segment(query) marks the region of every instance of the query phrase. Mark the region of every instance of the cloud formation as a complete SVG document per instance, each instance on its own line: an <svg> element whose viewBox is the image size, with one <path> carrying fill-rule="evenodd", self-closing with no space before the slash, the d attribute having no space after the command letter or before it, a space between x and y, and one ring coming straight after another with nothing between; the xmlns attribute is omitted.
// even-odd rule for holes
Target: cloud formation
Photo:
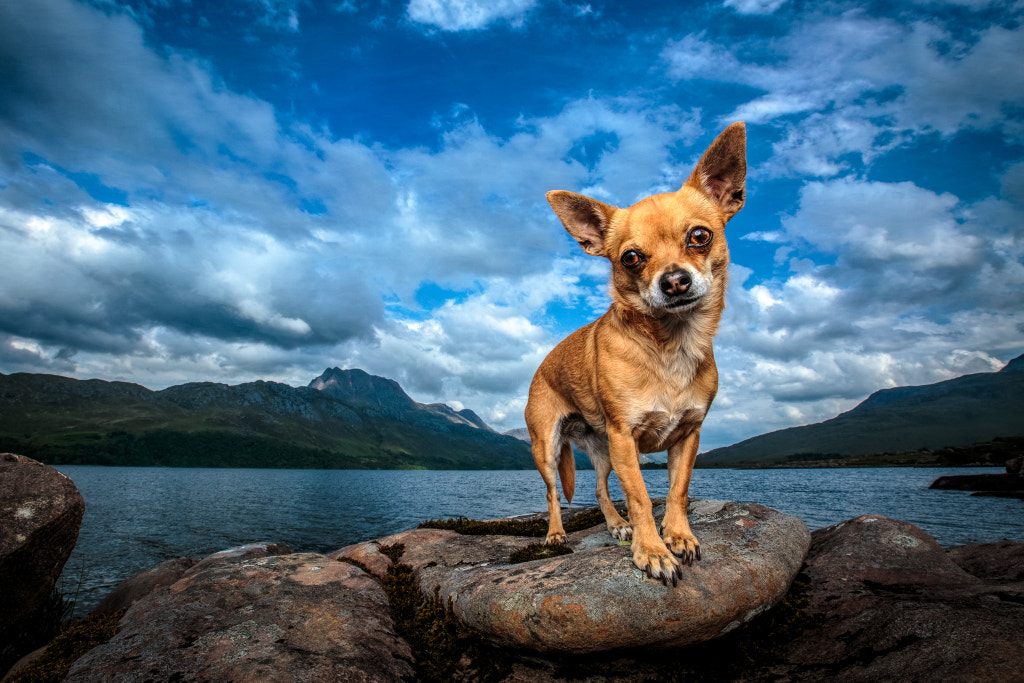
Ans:
<svg viewBox="0 0 1024 683"><path fill-rule="evenodd" d="M247 17L234 50L275 62L251 66L208 42L219 21L158 2L129 10L114 2L97 7L71 0L0 4L0 296L0 372L31 371L138 381L155 388L185 381L273 379L301 385L330 365L357 367L398 380L420 401L450 401L472 408L500 429L521 426L528 382L541 358L566 334L607 308L607 264L578 250L544 201L545 191L568 188L620 206L680 186L704 148L727 121L746 117L751 145L750 202L728 229L735 265L717 350L723 385L704 434L706 448L773 429L831 417L877 389L992 369L1024 350L1024 162L1020 162L1024 83L1014 55L1022 32L1013 10L947 17L936 11L873 13L853 6L829 16L781 2L728 2L697 32L691 14L667 25L656 14L624 12L610 4L411 2L398 8L241 0L223 10ZM559 43L565 34L602 45L608 63L580 68L577 43ZM374 112L384 132L352 125L351 101ZM344 84L365 83L358 97L344 98L326 77L346 69ZM491 102L519 87L524 103L496 114ZM405 88L446 93L428 102L393 95ZM283 54L292 68L267 85ZM725 32L726 19L763 29ZM381 65L369 79L357 71L372 59ZM520 69L539 81L523 88Z"/></svg>

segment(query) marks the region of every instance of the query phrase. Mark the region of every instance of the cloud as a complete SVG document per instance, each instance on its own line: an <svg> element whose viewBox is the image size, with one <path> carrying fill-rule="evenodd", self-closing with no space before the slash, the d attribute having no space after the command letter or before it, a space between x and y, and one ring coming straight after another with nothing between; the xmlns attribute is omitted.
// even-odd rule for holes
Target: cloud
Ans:
<svg viewBox="0 0 1024 683"><path fill-rule="evenodd" d="M770 124L783 128L785 137L773 146L773 156L761 171L774 176L797 175L834 176L849 168L840 158L848 154L868 163L912 137L937 133L949 137L963 130L999 130L1013 140L1024 140L1024 130L1017 117L1005 115L1024 106L1024 73L1017 67L1016 48L1024 39L1024 28L1006 28L996 25L973 30L963 26L957 33L924 20L905 25L889 19L850 10L838 17L815 15L799 19L789 34L771 40L752 38L723 45L698 32L668 42L661 55L670 77L677 80L706 80L740 84L762 91L722 117L721 121L744 120L751 124ZM775 59L743 59L739 55L768 53Z"/></svg>
<svg viewBox="0 0 1024 683"><path fill-rule="evenodd" d="M788 245L789 272L759 277L752 269L734 263L726 310L715 351L722 371L722 405L716 405L706 427L708 444L726 444L772 429L827 419L858 404L867 394L886 387L932 383L970 372L989 372L1001 368L999 357L1017 353L1024 316L1024 204L992 198L969 204L948 193L936 193L909 182L883 183L844 178L804 185L796 212L782 221L783 231L747 237Z"/></svg>
<svg viewBox="0 0 1024 683"><path fill-rule="evenodd" d="M724 0L723 5L731 8L741 14L750 14L759 15L772 14L787 1L785 0Z"/></svg>
<svg viewBox="0 0 1024 683"><path fill-rule="evenodd" d="M437 148L386 148L281 117L267 101L234 93L218 80L211 65L172 51L160 57L147 47L140 29L125 16L44 0L15 12L7 5L0 51L11 89L1 95L4 179L0 196L0 334L34 341L9 350L28 367L76 368L74 373L158 382L225 378L287 377L304 383L325 364L349 357L388 377L406 375L412 387L438 397L494 400L528 381L538 348L549 348L570 329L545 307L583 304L578 319L606 306L603 272L589 262L571 275L562 263L552 274L551 254L576 252L544 200L547 189L584 189L609 201L628 204L653 191L678 188L686 174L676 150L702 133L697 113L634 98L578 99L548 117L521 117L507 137L489 132L469 110L441 127ZM477 293L434 311L419 310L415 293L424 282Z"/></svg>
<svg viewBox="0 0 1024 683"><path fill-rule="evenodd" d="M655 192L676 190L721 122L745 116L751 125L751 204L739 218L731 290L717 350L723 389L705 430L706 448L772 429L831 417L879 387L932 381L991 367L1019 352L1024 302L1024 165L1004 152L972 192L928 187L926 176L908 165L904 182L877 182L870 165L898 149L976 129L1011 145L1019 137L1020 72L1013 59L1021 30L1015 23L953 28L920 10L912 20L871 16L856 9L835 16L795 11L787 2L736 2L709 10L749 26L787 20L785 32L769 37L730 30L728 42L714 25L657 47L663 33L622 41L624 52L608 52L631 75L590 94L548 82L543 105L527 104L501 118L471 92L436 107L418 125L436 137L397 147L365 136L343 138L324 121L299 118L285 100L272 101L226 84L214 62L155 38L153 23L165 8L143 4L133 10L57 0L0 4L0 362L5 371L26 370L141 381L153 387L199 379L235 383L260 378L304 384L329 365L348 365L398 379L419 400L469 405L498 427L520 427L528 383L541 357L572 329L595 319L607 307L607 262L585 256L560 225L543 196L551 188L579 191L622 207ZM384 46L396 11L428 31L475 31L505 23L524 30L538 3L419 2L393 8L374 36ZM247 0L242 37L293 39L306 4ZM715 84L715 103L677 95L695 81ZM659 79L659 89L646 89L636 68ZM614 22L601 22L608 35L631 30ZM417 31L403 31L402 40L424 41ZM336 5L338 12L355 10L355 3Z"/></svg>
<svg viewBox="0 0 1024 683"><path fill-rule="evenodd" d="M507 21L513 26L521 26L527 14L537 4L537 0L410 0L405 14L412 22L451 32L481 30L499 21Z"/></svg>

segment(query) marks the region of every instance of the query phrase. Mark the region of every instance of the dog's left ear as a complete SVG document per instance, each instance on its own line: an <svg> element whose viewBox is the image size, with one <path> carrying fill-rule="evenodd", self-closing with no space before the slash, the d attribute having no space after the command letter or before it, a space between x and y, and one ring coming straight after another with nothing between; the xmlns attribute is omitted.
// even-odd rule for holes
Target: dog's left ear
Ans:
<svg viewBox="0 0 1024 683"><path fill-rule="evenodd" d="M746 149L745 122L737 122L732 124L722 132L705 152L697 166L684 185L689 186L702 191L715 201L725 214L727 220L731 219L743 206L745 202Z"/></svg>

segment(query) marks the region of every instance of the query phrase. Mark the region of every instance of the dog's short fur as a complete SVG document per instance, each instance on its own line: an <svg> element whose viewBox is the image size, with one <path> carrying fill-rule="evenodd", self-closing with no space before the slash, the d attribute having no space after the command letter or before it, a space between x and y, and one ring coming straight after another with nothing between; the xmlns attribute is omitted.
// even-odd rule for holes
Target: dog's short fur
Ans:
<svg viewBox="0 0 1024 683"><path fill-rule="evenodd" d="M682 575L682 566L700 558L700 546L687 520L688 489L703 420L717 391L718 377L711 344L725 303L728 251L724 234L725 225L745 203L745 124L732 124L712 143L680 191L647 197L625 210L567 191L550 191L546 197L565 227L588 254L606 257L612 262L612 305L601 318L571 334L548 355L534 376L525 413L536 464L546 484L550 521L546 543L566 543L555 479L557 469L566 498L571 502L575 485L575 467L570 442L586 450L597 472L597 498L613 538L632 541L634 564L649 576L674 585ZM638 454L667 450L670 488L660 538L640 469ZM614 468L628 504L629 524L617 513L609 497L607 479Z"/></svg>

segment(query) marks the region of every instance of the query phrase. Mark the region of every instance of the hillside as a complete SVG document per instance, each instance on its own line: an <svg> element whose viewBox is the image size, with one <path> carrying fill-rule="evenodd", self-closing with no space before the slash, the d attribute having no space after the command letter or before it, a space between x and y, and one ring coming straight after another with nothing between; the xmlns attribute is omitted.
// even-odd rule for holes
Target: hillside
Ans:
<svg viewBox="0 0 1024 683"><path fill-rule="evenodd" d="M832 460L861 455L930 451L991 441L998 437L1024 436L1024 355L1013 360L998 372L972 374L929 385L893 388L876 392L850 411L820 423L776 431L749 439L734 445L709 451L698 457L697 465L703 467L744 466Z"/></svg>
<svg viewBox="0 0 1024 683"><path fill-rule="evenodd" d="M444 404L417 404L396 382L357 370L332 368L303 388L261 381L232 386L212 383L191 383L154 391L132 383L69 379L61 376L22 373L0 376L0 451L16 452L48 463L149 466L319 468L330 469L522 469L534 467L527 444L492 431L472 410L456 411Z"/></svg>

